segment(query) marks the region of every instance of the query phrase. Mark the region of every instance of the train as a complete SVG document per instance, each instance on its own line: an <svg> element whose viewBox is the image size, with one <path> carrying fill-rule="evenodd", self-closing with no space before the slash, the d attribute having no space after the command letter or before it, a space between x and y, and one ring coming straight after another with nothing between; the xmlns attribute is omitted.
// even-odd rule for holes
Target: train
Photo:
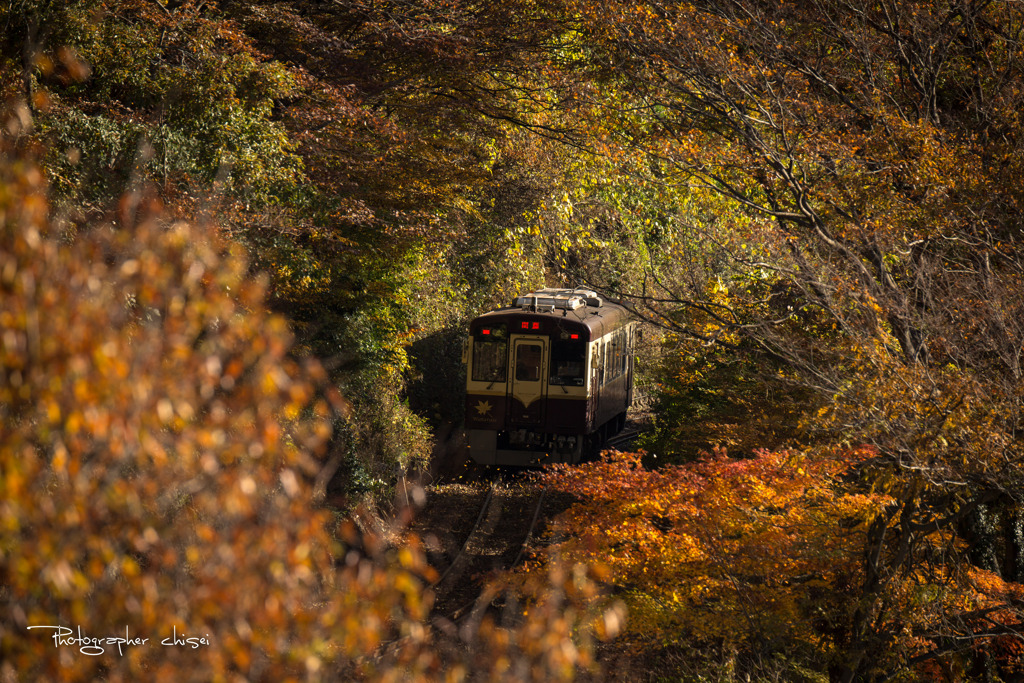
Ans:
<svg viewBox="0 0 1024 683"><path fill-rule="evenodd" d="M466 365L465 422L470 458L478 464L528 467L552 463L577 463L596 455L604 441L622 430L633 399L634 349L639 327L626 304L608 299L591 290L543 288L515 298L511 305L485 313L471 320L463 358Z"/></svg>

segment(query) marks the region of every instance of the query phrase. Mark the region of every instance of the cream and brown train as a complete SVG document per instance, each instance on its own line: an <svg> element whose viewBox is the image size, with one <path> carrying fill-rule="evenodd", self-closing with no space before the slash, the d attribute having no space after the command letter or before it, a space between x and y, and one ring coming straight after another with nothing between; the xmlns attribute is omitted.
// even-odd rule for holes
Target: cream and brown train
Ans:
<svg viewBox="0 0 1024 683"><path fill-rule="evenodd" d="M633 343L638 328L625 307L604 299L591 290L547 288L517 298L512 305L479 316L470 323L465 359L467 366L465 418L471 458L479 464L525 466L549 463L575 463L596 453L605 439L623 429L633 393Z"/></svg>

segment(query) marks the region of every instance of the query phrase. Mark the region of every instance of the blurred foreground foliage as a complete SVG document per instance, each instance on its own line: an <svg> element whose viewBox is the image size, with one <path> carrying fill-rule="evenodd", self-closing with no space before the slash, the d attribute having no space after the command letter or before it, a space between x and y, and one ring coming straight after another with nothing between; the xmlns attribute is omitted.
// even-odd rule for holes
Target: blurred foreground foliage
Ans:
<svg viewBox="0 0 1024 683"><path fill-rule="evenodd" d="M0 153L0 640L0 675L6 680L466 680L565 680L592 661L590 639L577 630L595 617L584 605L596 589L583 573L558 570L534 586L532 606L500 629L491 619L478 619L451 635L433 631L427 621L432 603L429 582L436 578L417 539L407 537L397 546L389 529L368 530L358 517L338 516L313 499L333 414L349 409L316 361L296 362L290 354L294 342L285 320L266 309L266 280L251 277L241 250L215 233L165 218L152 203L140 206L138 224L126 226L95 225L69 244L50 221L46 179L35 162L3 138ZM57 626L71 629L62 636L102 640L57 645ZM116 645L116 637L149 639L145 644ZM175 635L204 641L165 645Z"/></svg>

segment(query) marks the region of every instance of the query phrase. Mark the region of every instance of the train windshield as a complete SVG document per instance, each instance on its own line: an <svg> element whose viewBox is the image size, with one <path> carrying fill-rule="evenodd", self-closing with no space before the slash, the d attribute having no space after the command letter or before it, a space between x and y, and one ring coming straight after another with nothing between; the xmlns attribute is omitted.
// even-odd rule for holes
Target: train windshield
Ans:
<svg viewBox="0 0 1024 683"><path fill-rule="evenodd" d="M507 352L507 336L504 324L490 327L482 328L474 335L472 361L472 381L501 382L506 381Z"/></svg>
<svg viewBox="0 0 1024 683"><path fill-rule="evenodd" d="M581 341L553 340L551 359L551 371L549 384L556 385L584 386L585 368L585 359L586 343Z"/></svg>

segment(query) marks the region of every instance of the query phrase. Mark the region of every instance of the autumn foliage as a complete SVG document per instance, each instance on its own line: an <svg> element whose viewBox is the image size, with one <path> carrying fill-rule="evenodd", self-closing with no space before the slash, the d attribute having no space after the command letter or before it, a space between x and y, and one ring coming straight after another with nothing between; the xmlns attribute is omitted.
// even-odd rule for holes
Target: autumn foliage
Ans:
<svg viewBox="0 0 1024 683"><path fill-rule="evenodd" d="M627 639L643 648L673 648L686 654L681 671L694 675L724 666L734 675L823 677L842 670L849 649L854 613L863 606L864 550L870 527L893 517L894 498L883 492L869 492L856 484L858 473L879 457L875 448L861 447L811 455L787 451L759 451L749 458L731 458L720 448L691 463L648 470L641 463L641 454L608 452L601 461L575 468L556 466L541 476L541 482L578 500L552 527L553 542L526 571L532 573L552 558L599 567L614 594L628 605ZM1009 631L991 627L1005 619L1015 623L1024 589L977 568L962 568L936 557L885 588L885 607L874 612L873 634L887 643L865 671L901 671L913 677L934 669L936 642L945 627L948 638L976 636L976 654L996 644L1000 671L1011 674L1019 664L1020 646ZM947 542L948 532L939 529L928 542L935 549Z"/></svg>
<svg viewBox="0 0 1024 683"><path fill-rule="evenodd" d="M679 675L701 678L717 662L728 676L854 681L1019 676L1024 572L1024 270L1021 118L1024 107L1024 16L1019 3L833 0L584 1L358 0L21 0L0 6L0 98L7 108L0 187L0 651L6 676L160 678L188 669L198 678L467 676L568 677L596 657L581 634L613 632L619 613L602 600L628 602L631 642L685 653ZM317 506L328 488L340 506L364 496L385 503L398 472L428 467L432 433L458 435L463 321L528 286L582 284L627 298L651 324L638 379L654 410L643 457L628 455L544 475L549 485L580 498L552 539L552 555L522 576L526 612L448 636L428 625L431 574L415 541L400 549L388 533L342 524ZM27 626L55 619L97 636L124 625L145 635L178 627L217 642L197 649L136 647L115 660L74 656ZM588 580L601 575L615 594L602 598Z"/></svg>
<svg viewBox="0 0 1024 683"><path fill-rule="evenodd" d="M729 459L722 450L692 464L649 470L641 466L639 454L611 454L599 462L577 468L556 468L543 476L544 483L580 499L558 522L556 534L565 538L548 551L556 555L605 566L610 580L629 604L628 629L633 638L660 643L701 642L728 649L784 646L806 654L814 651L822 630L814 624L821 618L836 620L850 605L838 599L837 588L855 581L857 544L864 526L885 502L885 497L841 492L838 478L852 463L843 460L813 461L794 453L761 451L748 460ZM826 614L822 600L826 594L831 603Z"/></svg>
<svg viewBox="0 0 1024 683"><path fill-rule="evenodd" d="M48 225L44 177L32 164L7 157L2 168L2 386L0 575L4 586L1 634L5 676L81 680L102 674L112 680L233 677L250 679L324 675L328 663L371 650L404 619L422 617L416 554L380 574L356 564L336 570L340 546L330 532L330 514L310 507L312 459L325 437L322 416L329 405L315 398L318 371L287 359L290 337L285 322L263 309L264 284L248 276L243 258L219 248L203 230L149 219L130 229L98 228L69 245ZM38 625L67 625L90 637L150 637L149 644L99 656L82 656L76 647L56 647L50 631L27 630ZM208 647L159 646L175 632L208 639Z"/></svg>

